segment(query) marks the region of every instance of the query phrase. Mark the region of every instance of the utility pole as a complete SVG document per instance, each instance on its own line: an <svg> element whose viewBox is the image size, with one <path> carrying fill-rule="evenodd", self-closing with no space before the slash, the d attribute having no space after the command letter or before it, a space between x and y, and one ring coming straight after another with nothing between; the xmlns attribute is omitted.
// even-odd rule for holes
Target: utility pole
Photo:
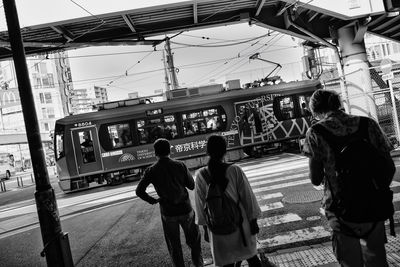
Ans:
<svg viewBox="0 0 400 267"><path fill-rule="evenodd" d="M165 55L165 51L163 49L162 51L164 68L165 82L165 86L166 92L170 91L170 84L168 74L167 68L168 69Z"/></svg>
<svg viewBox="0 0 400 267"><path fill-rule="evenodd" d="M23 43L20 28L15 0L3 0L3 4L7 23L9 38L11 46L16 74L27 136L32 161L36 187L35 197L44 248L41 255L46 257L47 266L62 267L74 266L68 240L68 234L62 232L55 195L50 183L45 161L39 126L35 108L34 99L30 82Z"/></svg>
<svg viewBox="0 0 400 267"><path fill-rule="evenodd" d="M167 37L165 40L166 42L165 47L167 54L167 60L168 68L170 73L172 89L176 89L180 87L179 86L176 74L176 70L174 66L173 56L171 51L170 42L170 38Z"/></svg>

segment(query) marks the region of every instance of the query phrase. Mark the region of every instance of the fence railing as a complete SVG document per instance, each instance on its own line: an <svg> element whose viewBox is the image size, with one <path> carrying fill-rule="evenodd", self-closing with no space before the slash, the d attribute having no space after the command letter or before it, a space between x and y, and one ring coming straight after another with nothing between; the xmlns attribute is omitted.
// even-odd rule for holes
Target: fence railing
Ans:
<svg viewBox="0 0 400 267"><path fill-rule="evenodd" d="M400 132L398 127L400 119L400 64L394 64L392 69L393 77L391 80L391 84L386 80L382 78L382 74L379 66L370 68L371 82L372 92L360 92L356 94L348 94L348 99L350 103L355 99L366 98L373 99L373 101L364 101L369 105L373 105L366 108L369 109L376 109L377 121L389 139L396 148L400 143ZM333 78L323 82L325 88L335 91L342 95L342 89L340 85L340 78ZM346 81L346 76L344 76L344 80ZM363 75L361 71L359 75Z"/></svg>

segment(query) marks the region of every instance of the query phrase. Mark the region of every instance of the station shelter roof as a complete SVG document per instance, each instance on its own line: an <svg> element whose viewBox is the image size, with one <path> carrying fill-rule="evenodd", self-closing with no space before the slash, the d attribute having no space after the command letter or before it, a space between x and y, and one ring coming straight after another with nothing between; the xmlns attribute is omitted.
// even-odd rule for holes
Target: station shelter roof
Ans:
<svg viewBox="0 0 400 267"><path fill-rule="evenodd" d="M306 40L315 41L315 36L326 39L331 39L331 30L352 24L356 27L361 27L370 32L400 42L400 16L392 17L390 12L386 12L384 8L380 8L362 13L347 16L339 11L333 12L312 4L332 1L278 0L196 0L129 10L50 23L21 28L26 54L44 54L60 50L72 49L93 46L131 45L144 44L155 45L163 41L154 37L166 34L170 34L188 30L199 29L238 23L246 23L253 24L299 37ZM11 58L12 54L7 30L0 33L0 60ZM358 6L351 7L347 10L365 9L367 0L354 1L336 0L337 7L342 7L341 2L353 4L362 3ZM383 6L383 0L371 2ZM308 33L312 33L313 37Z"/></svg>

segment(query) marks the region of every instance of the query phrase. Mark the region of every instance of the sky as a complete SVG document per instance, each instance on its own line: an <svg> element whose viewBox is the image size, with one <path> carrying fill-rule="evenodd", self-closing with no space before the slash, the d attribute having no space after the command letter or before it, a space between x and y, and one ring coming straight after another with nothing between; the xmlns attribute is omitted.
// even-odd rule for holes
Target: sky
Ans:
<svg viewBox="0 0 400 267"><path fill-rule="evenodd" d="M284 81L300 80L302 68L301 59L304 51L299 44L302 40L257 26L245 23L201 30L186 31L170 40L174 59L175 67L180 70L177 74L179 85L183 87L191 87L217 83L224 83L229 80L240 79L241 85L264 77L274 69L276 65L259 60L249 60L249 56L255 53L260 53L260 58L281 64L283 68L273 74L281 75ZM68 51L71 67L74 88L79 89L95 85L106 87L111 101L128 98L128 93L138 92L140 96L153 95L156 90L165 89L165 81L163 55L164 44L160 44L155 48L148 46L95 47ZM21 27L29 26L82 17L177 2L182 1L160 0L115 0L111 1L89 0L16 0L17 8ZM6 29L4 11L0 17L0 30ZM160 40L166 36L159 36Z"/></svg>

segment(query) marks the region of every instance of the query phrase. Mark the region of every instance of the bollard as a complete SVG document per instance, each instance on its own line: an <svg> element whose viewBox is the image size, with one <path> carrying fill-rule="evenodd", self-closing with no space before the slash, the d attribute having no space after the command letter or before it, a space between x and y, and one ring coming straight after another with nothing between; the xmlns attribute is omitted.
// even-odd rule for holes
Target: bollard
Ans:
<svg viewBox="0 0 400 267"><path fill-rule="evenodd" d="M33 177L33 176L32 172L30 175L32 183L35 184L35 181Z"/></svg>
<svg viewBox="0 0 400 267"><path fill-rule="evenodd" d="M0 186L1 192L6 192L6 187L5 182L2 178L0 181Z"/></svg>
<svg viewBox="0 0 400 267"><path fill-rule="evenodd" d="M18 176L20 177L17 177L17 181L18 187L23 187L23 181L22 176Z"/></svg>

